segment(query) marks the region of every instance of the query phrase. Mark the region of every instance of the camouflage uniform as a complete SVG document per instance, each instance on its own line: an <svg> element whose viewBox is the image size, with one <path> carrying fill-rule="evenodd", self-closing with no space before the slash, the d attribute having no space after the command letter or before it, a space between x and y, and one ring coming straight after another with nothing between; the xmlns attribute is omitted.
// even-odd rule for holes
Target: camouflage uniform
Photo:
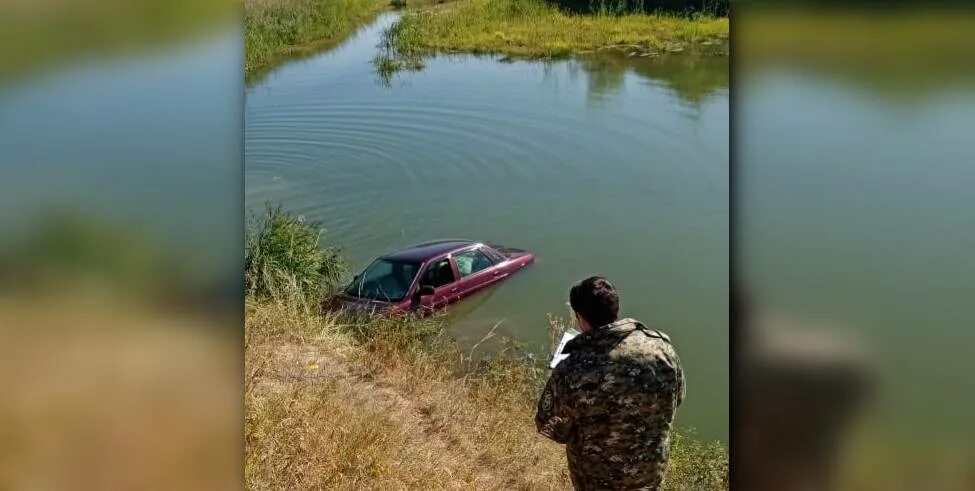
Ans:
<svg viewBox="0 0 975 491"><path fill-rule="evenodd" d="M682 367L667 335L647 327L634 319L624 319L581 334L567 343L563 351L570 355L555 367L541 396L536 416L536 425L540 433L560 443L565 443L569 469L574 487L581 490L600 489L642 489L655 490L661 487L666 471L669 447L669 434L675 411L684 398L684 380Z"/></svg>

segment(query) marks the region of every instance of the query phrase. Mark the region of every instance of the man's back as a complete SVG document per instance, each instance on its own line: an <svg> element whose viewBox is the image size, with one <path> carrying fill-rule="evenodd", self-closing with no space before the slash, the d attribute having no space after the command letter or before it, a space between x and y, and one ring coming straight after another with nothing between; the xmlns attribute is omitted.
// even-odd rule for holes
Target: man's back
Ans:
<svg viewBox="0 0 975 491"><path fill-rule="evenodd" d="M681 365L668 337L632 319L625 319L585 332L568 343L564 351L570 355L555 368L539 402L536 424L541 433L567 446L567 456L573 484L578 489L657 489L663 481L667 464L670 432L675 410L684 397L684 380Z"/></svg>

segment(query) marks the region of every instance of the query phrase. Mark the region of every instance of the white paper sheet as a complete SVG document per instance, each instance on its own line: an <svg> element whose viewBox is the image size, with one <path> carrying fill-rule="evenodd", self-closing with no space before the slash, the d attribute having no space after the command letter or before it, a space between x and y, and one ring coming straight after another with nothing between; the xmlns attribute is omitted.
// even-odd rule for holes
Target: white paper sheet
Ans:
<svg viewBox="0 0 975 491"><path fill-rule="evenodd" d="M554 369L558 364L569 356L569 354L563 354L564 347L570 340L580 334L578 331L572 330L567 330L563 335L550 363L550 368Z"/></svg>

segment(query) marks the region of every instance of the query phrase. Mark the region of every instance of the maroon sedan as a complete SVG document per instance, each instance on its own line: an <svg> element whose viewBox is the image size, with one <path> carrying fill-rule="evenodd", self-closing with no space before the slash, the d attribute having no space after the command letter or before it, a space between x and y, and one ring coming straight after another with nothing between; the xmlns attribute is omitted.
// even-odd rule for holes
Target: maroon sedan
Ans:
<svg viewBox="0 0 975 491"><path fill-rule="evenodd" d="M518 249L493 246L466 240L440 240L416 245L378 258L353 280L335 300L344 308L368 311L383 311L393 309L401 311L426 311L442 307L466 297L488 286L503 280L533 262L535 256L530 252Z"/></svg>

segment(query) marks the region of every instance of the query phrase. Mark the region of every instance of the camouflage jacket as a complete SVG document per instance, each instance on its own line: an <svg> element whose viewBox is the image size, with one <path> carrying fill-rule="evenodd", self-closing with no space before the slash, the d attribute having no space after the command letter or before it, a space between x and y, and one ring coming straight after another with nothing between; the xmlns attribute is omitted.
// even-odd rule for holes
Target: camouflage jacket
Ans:
<svg viewBox="0 0 975 491"><path fill-rule="evenodd" d="M682 367L667 335L651 329L632 319L623 319L579 335L566 344L564 350L569 356L554 368L538 403L536 423L539 433L565 445L572 482L576 489L658 489L663 483L668 459L669 435L675 411L684 398L684 379Z"/></svg>

